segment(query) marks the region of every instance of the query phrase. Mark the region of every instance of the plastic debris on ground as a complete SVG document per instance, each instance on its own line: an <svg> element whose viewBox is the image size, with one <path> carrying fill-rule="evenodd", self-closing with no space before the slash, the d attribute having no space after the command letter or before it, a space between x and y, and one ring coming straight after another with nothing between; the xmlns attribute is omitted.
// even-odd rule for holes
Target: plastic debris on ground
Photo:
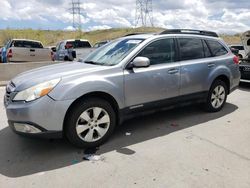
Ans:
<svg viewBox="0 0 250 188"><path fill-rule="evenodd" d="M126 136L130 136L132 134L130 132L126 132L125 134Z"/></svg>
<svg viewBox="0 0 250 188"><path fill-rule="evenodd" d="M82 159L88 161L94 161L92 162L97 161L103 161L104 159L102 156L94 154L98 151L96 150L99 150L99 147L94 147L96 148L88 148L84 151L84 155Z"/></svg>
<svg viewBox="0 0 250 188"><path fill-rule="evenodd" d="M90 161L100 161L101 160L102 162L103 159L104 158L98 155L90 154L86 154L83 156L83 160Z"/></svg>

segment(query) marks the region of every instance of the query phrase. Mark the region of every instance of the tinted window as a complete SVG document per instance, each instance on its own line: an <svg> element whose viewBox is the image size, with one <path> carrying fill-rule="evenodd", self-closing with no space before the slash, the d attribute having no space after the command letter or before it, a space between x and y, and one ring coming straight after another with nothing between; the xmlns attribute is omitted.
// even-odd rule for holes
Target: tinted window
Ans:
<svg viewBox="0 0 250 188"><path fill-rule="evenodd" d="M219 56L224 55L228 53L224 46L217 41L207 40L207 43L209 46L214 57L215 56Z"/></svg>
<svg viewBox="0 0 250 188"><path fill-rule="evenodd" d="M24 47L23 41L14 41L13 44L14 47Z"/></svg>
<svg viewBox="0 0 250 188"><path fill-rule="evenodd" d="M43 48L42 44L38 42L28 41L15 41L14 43L14 47L18 47L31 48Z"/></svg>
<svg viewBox="0 0 250 188"><path fill-rule="evenodd" d="M33 48L43 48L42 44L38 42L31 42L32 49Z"/></svg>
<svg viewBox="0 0 250 188"><path fill-rule="evenodd" d="M203 40L198 39L188 38L181 38L177 40L179 40L180 50L180 52L181 60L187 60L203 58L204 56L202 41Z"/></svg>
<svg viewBox="0 0 250 188"><path fill-rule="evenodd" d="M232 46L230 47L236 49L240 50L244 50L244 47L242 46Z"/></svg>
<svg viewBox="0 0 250 188"><path fill-rule="evenodd" d="M212 57L212 54L206 42L204 41L203 40L203 44L205 57Z"/></svg>
<svg viewBox="0 0 250 188"><path fill-rule="evenodd" d="M152 65L165 63L169 63L174 61L175 55L174 40L172 39L163 39L154 42L150 44L141 51L137 56L139 56L146 57L150 59L150 64Z"/></svg>
<svg viewBox="0 0 250 188"><path fill-rule="evenodd" d="M81 41L75 40L77 41L71 41L67 42L66 46L67 45L70 44L74 47L72 48L90 48L91 46L89 42L85 41Z"/></svg>

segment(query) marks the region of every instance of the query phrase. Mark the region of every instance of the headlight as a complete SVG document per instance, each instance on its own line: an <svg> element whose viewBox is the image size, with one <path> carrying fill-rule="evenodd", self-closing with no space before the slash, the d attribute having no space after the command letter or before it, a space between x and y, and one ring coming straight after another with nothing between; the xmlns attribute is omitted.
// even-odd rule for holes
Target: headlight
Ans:
<svg viewBox="0 0 250 188"><path fill-rule="evenodd" d="M13 101L25 101L27 102L35 100L41 97L46 95L60 82L60 78L58 79L56 79L39 84L27 89L17 93L14 98Z"/></svg>

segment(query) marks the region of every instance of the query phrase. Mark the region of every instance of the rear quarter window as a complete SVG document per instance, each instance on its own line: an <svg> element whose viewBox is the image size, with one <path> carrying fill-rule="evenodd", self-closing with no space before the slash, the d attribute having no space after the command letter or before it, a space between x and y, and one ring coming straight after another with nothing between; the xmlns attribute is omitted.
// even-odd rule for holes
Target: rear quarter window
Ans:
<svg viewBox="0 0 250 188"><path fill-rule="evenodd" d="M214 57L215 56L221 56L227 54L228 52L224 46L217 41L210 40L206 40L207 43Z"/></svg>

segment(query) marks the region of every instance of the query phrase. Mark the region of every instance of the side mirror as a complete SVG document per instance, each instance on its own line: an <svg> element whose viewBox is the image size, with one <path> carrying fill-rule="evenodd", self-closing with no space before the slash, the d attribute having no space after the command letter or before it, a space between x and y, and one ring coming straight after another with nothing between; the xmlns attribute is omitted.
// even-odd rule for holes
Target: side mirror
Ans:
<svg viewBox="0 0 250 188"><path fill-rule="evenodd" d="M149 58L145 57L136 57L131 64L133 68L134 67L136 68L149 67L150 66L150 62Z"/></svg>

